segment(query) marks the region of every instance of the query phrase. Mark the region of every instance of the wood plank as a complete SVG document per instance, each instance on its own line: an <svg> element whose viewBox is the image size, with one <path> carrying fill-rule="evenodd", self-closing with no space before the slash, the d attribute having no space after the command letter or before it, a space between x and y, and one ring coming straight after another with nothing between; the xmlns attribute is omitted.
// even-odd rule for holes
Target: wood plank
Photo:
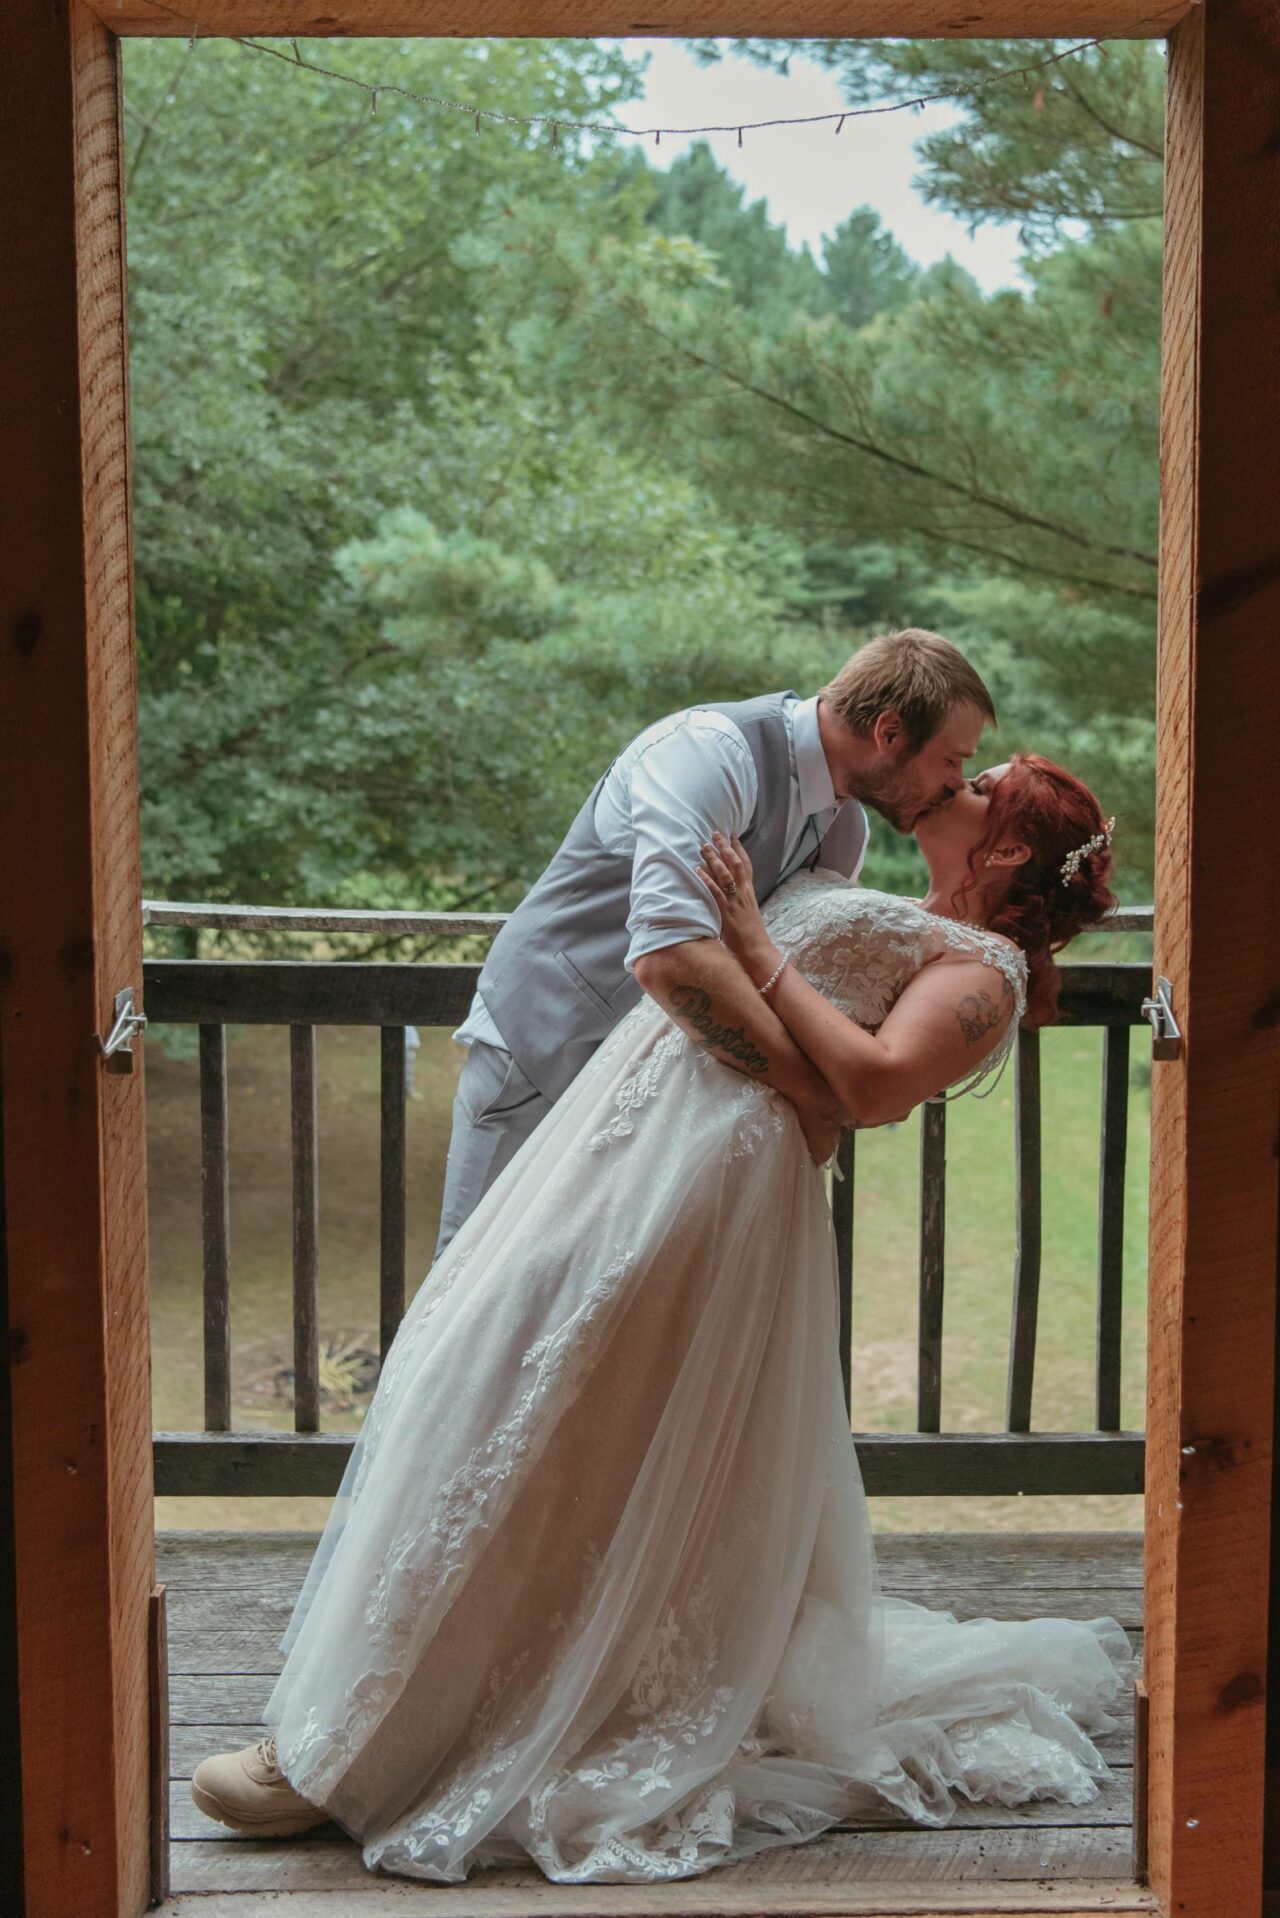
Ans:
<svg viewBox="0 0 1280 1918"><path fill-rule="evenodd" d="M16 1621L17 1718L6 1744L7 1810L21 1793L0 1880L22 1869L27 1918L110 1918L145 1908L150 1882L148 1687L153 1548L145 1201L144 1049L135 1039L132 1070L107 1070L95 1041L111 1028L116 991L130 984L142 1002L139 854L119 45L79 0L51 6L26 1L0 9L0 71L7 75L0 124L0 355L5 375L0 420L0 696L0 831L5 849L0 934L4 1250L12 1444L12 1556L2 1610Z"/></svg>
<svg viewBox="0 0 1280 1918"><path fill-rule="evenodd" d="M263 1736L264 1726L259 1720L227 1721L218 1723L176 1722L170 1728L170 1777L189 1781L197 1764L212 1751L237 1750ZM1137 1776L1134 1722L1131 1711L1129 1720L1112 1732L1098 1736L1095 1741L1114 1772L1125 1774L1132 1782Z"/></svg>
<svg viewBox="0 0 1280 1918"><path fill-rule="evenodd" d="M824 1897L844 1883L863 1887L912 1877L931 1886L934 1896L950 1899L951 1887L968 1881L1007 1883L1061 1877L1125 1882L1131 1838L1127 1828L1077 1826L1033 1831L893 1830L832 1834L798 1847L785 1845L740 1865L717 1868L710 1876L722 1880L717 1896L739 1884L762 1902L746 1907L757 1915L792 1909L775 1898L820 1886ZM175 1892L205 1890L297 1891L307 1889L355 1890L370 1879L352 1840L309 1844L227 1836L220 1840L191 1841L174 1846L173 1883ZM674 1910L697 1909L690 1901L697 1878L681 1882L683 1900ZM863 1909L882 1910L871 1902Z"/></svg>
<svg viewBox="0 0 1280 1918"><path fill-rule="evenodd" d="M292 1613L296 1587L273 1584L235 1588L231 1600L223 1590L206 1588L170 1589L167 1600L169 1620L169 1667L174 1674L276 1670L279 1640ZM1126 1584L1082 1584L1074 1587L996 1586L941 1587L931 1590L901 1586L889 1576L884 1579L884 1590L947 1610L962 1618L985 1616L1015 1619L1048 1616L1084 1618L1112 1615L1140 1643L1143 1626L1142 1589Z"/></svg>
<svg viewBox="0 0 1280 1918"><path fill-rule="evenodd" d="M380 1053L380 1207L379 1352L384 1361L404 1314L406 1299L406 1086L405 1029L402 1025L381 1028Z"/></svg>
<svg viewBox="0 0 1280 1918"><path fill-rule="evenodd" d="M314 1434L319 1432L318 1302L318 1152L315 1027L304 1025L290 1026L291 1170L292 1218L292 1297L294 1380L294 1423L296 1432Z"/></svg>
<svg viewBox="0 0 1280 1918"><path fill-rule="evenodd" d="M1145 1024L1141 1009L1141 1000L1150 990L1150 968L1139 962L1109 961L1090 963L1064 963L1060 965L1061 987L1057 1025Z"/></svg>
<svg viewBox="0 0 1280 1918"><path fill-rule="evenodd" d="M1187 0L973 0L963 13L941 0L914 0L904 16L903 0L746 0L649 0L642 20L620 0L438 0L260 0L193 0L202 33L323 36L670 36L774 34L859 37L909 34L915 38L1068 36L1155 38L1187 12ZM94 0L101 17L119 34L187 35L192 19L182 6L144 0Z"/></svg>
<svg viewBox="0 0 1280 1918"><path fill-rule="evenodd" d="M1143 1578L1143 1534L1137 1531L1086 1530L1000 1534L987 1532L878 1534L875 1538L876 1560L897 1589L933 1581L939 1591L960 1585L982 1586L1019 1584L1046 1590L1098 1582L1130 1585L1140 1590Z"/></svg>
<svg viewBox="0 0 1280 1918"><path fill-rule="evenodd" d="M941 1424L942 1343L944 1291L946 1103L925 1101L920 1108L920 1201L917 1355L917 1429L923 1433L939 1433Z"/></svg>
<svg viewBox="0 0 1280 1918"><path fill-rule="evenodd" d="M215 961L149 958L143 966L148 1016L157 1023L403 1025L455 1025L465 1016L481 968L475 964L385 962ZM1150 968L1130 961L1061 966L1060 1023L1066 1025L1143 1024L1140 1003L1150 984Z"/></svg>
<svg viewBox="0 0 1280 1918"><path fill-rule="evenodd" d="M1153 1468L1145 1491L1148 1534L1149 1860L1152 1887L1185 1918L1257 1911L1262 1874L1275 1375L1277 1216L1276 1087L1280 1080L1280 834L1276 829L1275 776L1280 700L1274 643L1280 614L1280 150L1275 127L1280 84L1280 11L1271 0L1218 0L1181 23L1169 39L1162 377L1155 971L1169 978L1185 1037L1179 1057L1153 1064L1148 1396Z"/></svg>
<svg viewBox="0 0 1280 1918"><path fill-rule="evenodd" d="M199 1028L199 1060L204 1407L205 1428L211 1432L228 1430L231 1422L229 1275L229 1124L225 1025L204 1023Z"/></svg>
<svg viewBox="0 0 1280 1918"><path fill-rule="evenodd" d="M1133 1689L1133 1767L1132 1794L1133 1836L1133 1868L1135 1879L1146 1883L1149 1875L1148 1860L1148 1799L1149 1783L1147 1761L1149 1741L1149 1695L1144 1677L1137 1677Z"/></svg>
<svg viewBox="0 0 1280 1918"><path fill-rule="evenodd" d="M168 1790L171 1771L169 1697L169 1644L165 1585L155 1585L150 1596L149 1621L149 1816L151 1845L149 1879L149 1900L157 1904L169 1895L170 1831Z"/></svg>
<svg viewBox="0 0 1280 1918"><path fill-rule="evenodd" d="M1028 1433L1030 1428L1041 1266L1041 1091L1039 1033L1020 1029L1016 1041L1015 1125L1016 1129L1016 1254L1006 1402L1006 1425L1010 1433Z"/></svg>
<svg viewBox="0 0 1280 1918"><path fill-rule="evenodd" d="M170 1683L171 1709L171 1739L177 1741L180 1727L214 1729L214 1749L230 1748L230 1743L215 1729L222 1726L258 1726L253 1736L261 1735L263 1710L276 1680L272 1672L232 1672L191 1674L173 1673ZM1118 1722L1115 1729L1099 1738L1099 1747L1109 1759L1114 1755L1118 1762L1133 1762L1133 1723L1131 1694L1126 1690L1113 1712Z"/></svg>
<svg viewBox="0 0 1280 1918"><path fill-rule="evenodd" d="M1100 1912L1155 1912L1157 1905L1149 1892L1128 1882L1099 1880L998 1884L975 1882L947 1887L945 1911L940 1910L937 1889L925 1881L908 1877L862 1890L853 1884L823 1886L819 1879L797 1891L770 1887L766 1909L755 1891L723 1886L723 1869L703 1880L685 1880L669 1886L596 1885L559 1887L545 1883L523 1885L512 1872L475 1872L463 1887L424 1886L382 1877L347 1891L289 1891L288 1918L348 1918L394 1912L398 1918L662 1918L662 1914L721 1914L721 1918L761 1918L762 1910L788 1918L958 1918L962 1913L981 1918L1093 1918ZM209 1891L158 1907L155 1918L262 1918L261 1894Z"/></svg>
<svg viewBox="0 0 1280 1918"><path fill-rule="evenodd" d="M272 931L376 933L404 936L442 936L454 938L470 934L496 934L511 916L506 913L367 911L345 908L271 907L254 905L143 901L143 923L150 926L207 928L253 932ZM1117 914L1116 929L1129 929L1127 920L1123 926Z"/></svg>
<svg viewBox="0 0 1280 1918"><path fill-rule="evenodd" d="M455 937L466 934L496 934L511 916L507 913L425 912L313 907L282 907L204 902L144 901L142 907L143 925L258 931L376 932L402 935ZM1153 925L1153 907L1139 905L1114 908L1094 930L1100 932L1151 932Z"/></svg>
<svg viewBox="0 0 1280 1918"><path fill-rule="evenodd" d="M421 1886L383 1876L342 1892L290 1890L287 1918L377 1918L391 1912L398 1918L662 1918L666 1914L720 1914L720 1918L762 1918L760 1893L725 1886L723 1869L703 1880L686 1880L667 1886L590 1885L567 1887L520 1881L514 1872L475 1872L463 1887ZM1122 1881L1062 1879L1053 1883L999 1884L976 1882L946 1887L945 1910L940 1909L936 1886L906 1876L862 1891L854 1883L824 1886L819 1879L794 1892L784 1885L769 1888L767 1912L783 1918L846 1918L1023 1918L1096 1918L1097 1913L1157 1912L1156 1901L1145 1888ZM261 1894L206 1891L158 1907L152 1918L262 1918Z"/></svg>
<svg viewBox="0 0 1280 1918"><path fill-rule="evenodd" d="M831 1203L837 1263L838 1315L838 1340L842 1385L847 1415L852 1418L853 1263L856 1151L856 1134L851 1128L841 1132L835 1167L840 1177L833 1177L831 1183Z"/></svg>
<svg viewBox="0 0 1280 1918"><path fill-rule="evenodd" d="M211 962L152 959L145 963L148 1014L159 1023L320 1024L343 1025L453 1025L461 1022L470 1003L479 969L475 965L285 961Z"/></svg>
<svg viewBox="0 0 1280 1918"><path fill-rule="evenodd" d="M1143 1484L1145 1441L1142 1433L853 1433L866 1493L871 1496L1090 1494L1140 1492ZM251 1496L335 1495L354 1440L353 1433L234 1432L230 1433L154 1433L155 1489L161 1495Z"/></svg>
<svg viewBox="0 0 1280 1918"><path fill-rule="evenodd" d="M1119 1430L1120 1408L1125 1185L1128 1122L1130 1033L1128 1027L1109 1027L1104 1036L1101 1138L1100 1143L1097 1305L1095 1369L1095 1421L1099 1430Z"/></svg>
<svg viewBox="0 0 1280 1918"><path fill-rule="evenodd" d="M291 1606L261 1603L279 1595L269 1592L240 1594L234 1608L222 1594L201 1594L209 1603L199 1631L187 1626L173 1644L169 1667L172 1676L272 1675L283 1669L284 1657L278 1646ZM1037 1592L1008 1594L967 1591L954 1594L914 1593L908 1596L934 1610L953 1612L957 1617L1009 1619L1056 1617L1097 1618L1109 1612L1102 1592L1073 1592L1064 1598ZM1132 1622L1134 1593L1125 1593L1121 1606ZM1113 1608L1109 1614L1124 1622Z"/></svg>
<svg viewBox="0 0 1280 1918"><path fill-rule="evenodd" d="M1110 1779L1099 1781L1098 1797L1083 1807L1046 1799L1019 1807L959 1802L947 1830L1031 1834L1064 1830L1128 1830L1131 1824L1132 1774L1129 1766ZM207 1816L193 1803L188 1782L177 1778L168 1785L168 1817L174 1845L225 1840L238 1845L255 1843L252 1835L233 1832ZM341 1834L341 1827L331 1820L298 1835L293 1843L330 1843ZM216 1733L206 1749L210 1752L237 1749L229 1740L221 1740ZM920 1829L904 1820L889 1827L892 1831ZM847 1822L833 1829L848 1831L865 1829Z"/></svg>
<svg viewBox="0 0 1280 1918"><path fill-rule="evenodd" d="M1141 1531L1098 1531L994 1533L876 1533L875 1554L887 1587L914 1596L917 1589L981 1588L1068 1589L1095 1583L1142 1588L1144 1540ZM319 1531L219 1531L163 1530L156 1533L156 1565L169 1588L171 1606L178 1592L196 1587L228 1589L293 1581L300 1586L322 1535Z"/></svg>

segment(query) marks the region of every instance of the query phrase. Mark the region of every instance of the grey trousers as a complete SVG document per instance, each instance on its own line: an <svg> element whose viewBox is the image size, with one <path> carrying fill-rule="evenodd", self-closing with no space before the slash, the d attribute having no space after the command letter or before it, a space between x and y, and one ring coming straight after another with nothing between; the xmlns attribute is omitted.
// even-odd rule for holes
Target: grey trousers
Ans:
<svg viewBox="0 0 1280 1918"><path fill-rule="evenodd" d="M454 1100L451 1138L447 1159L439 1235L435 1255L437 1259L486 1191L550 1108L552 1102L534 1088L508 1052L480 1040L470 1044Z"/></svg>

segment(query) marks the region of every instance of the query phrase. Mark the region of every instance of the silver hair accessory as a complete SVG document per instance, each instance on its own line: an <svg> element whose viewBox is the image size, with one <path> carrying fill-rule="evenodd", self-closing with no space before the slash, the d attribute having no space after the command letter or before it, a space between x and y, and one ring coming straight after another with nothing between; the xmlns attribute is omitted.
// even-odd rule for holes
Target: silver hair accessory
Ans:
<svg viewBox="0 0 1280 1918"><path fill-rule="evenodd" d="M1081 862L1092 853L1102 847L1110 845L1115 819L1114 814L1107 822L1103 831L1095 835L1085 844L1071 852L1064 861L1061 868L1063 886L1068 885L1078 872Z"/></svg>

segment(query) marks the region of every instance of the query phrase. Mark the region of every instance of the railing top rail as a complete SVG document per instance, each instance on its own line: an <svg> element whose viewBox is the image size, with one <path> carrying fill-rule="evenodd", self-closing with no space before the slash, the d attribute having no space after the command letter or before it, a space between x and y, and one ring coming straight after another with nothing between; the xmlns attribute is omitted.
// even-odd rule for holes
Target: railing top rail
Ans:
<svg viewBox="0 0 1280 1918"><path fill-rule="evenodd" d="M192 903L143 900L142 905L143 926L194 927L223 930L374 933L389 932L417 935L436 934L440 935L497 934L510 915L506 913L478 913L390 911Z"/></svg>
<svg viewBox="0 0 1280 1918"><path fill-rule="evenodd" d="M143 900L143 924L158 927L195 927L219 930L378 933L450 936L497 933L510 915L506 913L422 912L262 906ZM1153 905L1123 906L1108 915L1094 930L1105 932L1150 932L1153 927Z"/></svg>
<svg viewBox="0 0 1280 1918"><path fill-rule="evenodd" d="M480 971L478 964L261 960L243 961L149 959L144 962L143 980L147 1017L157 1023L216 1024L457 1025L466 1017ZM1075 1025L1142 1025L1141 1003L1151 984L1149 963L1109 961L1062 965L1061 1023Z"/></svg>

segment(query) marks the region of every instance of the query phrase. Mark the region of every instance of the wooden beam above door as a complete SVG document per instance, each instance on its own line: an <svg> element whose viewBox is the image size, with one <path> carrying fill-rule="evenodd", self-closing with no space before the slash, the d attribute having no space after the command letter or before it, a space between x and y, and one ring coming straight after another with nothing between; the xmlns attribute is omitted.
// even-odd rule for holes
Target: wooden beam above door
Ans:
<svg viewBox="0 0 1280 1918"><path fill-rule="evenodd" d="M706 0L387 0L192 0L191 12L183 11L182 0L91 0L101 20L119 35L187 36L196 26L201 34L277 37L468 37L725 36L973 38L1157 38L1199 5L1199 0L909 0Z"/></svg>

